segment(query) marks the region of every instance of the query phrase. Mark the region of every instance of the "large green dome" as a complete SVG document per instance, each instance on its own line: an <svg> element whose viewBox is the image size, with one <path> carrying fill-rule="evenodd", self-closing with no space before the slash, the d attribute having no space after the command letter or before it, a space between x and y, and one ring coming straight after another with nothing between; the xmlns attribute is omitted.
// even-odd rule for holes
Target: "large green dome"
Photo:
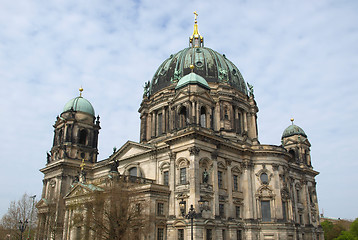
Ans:
<svg viewBox="0 0 358 240"><path fill-rule="evenodd" d="M87 100L81 96L71 99L69 102L68 101L64 107L63 112L72 111L76 111L83 112L93 115L91 116L95 116L95 112L93 107L91 103Z"/></svg>
<svg viewBox="0 0 358 240"><path fill-rule="evenodd" d="M247 94L247 90L245 82L239 70L231 61L227 59L225 55L220 54L212 49L201 46L192 46L184 49L175 54L172 55L162 63L154 75L150 85L149 95L151 95L170 85L175 84L184 76L191 72L190 65L194 65L194 73L204 78L208 83L213 82L225 82L245 94Z"/></svg>

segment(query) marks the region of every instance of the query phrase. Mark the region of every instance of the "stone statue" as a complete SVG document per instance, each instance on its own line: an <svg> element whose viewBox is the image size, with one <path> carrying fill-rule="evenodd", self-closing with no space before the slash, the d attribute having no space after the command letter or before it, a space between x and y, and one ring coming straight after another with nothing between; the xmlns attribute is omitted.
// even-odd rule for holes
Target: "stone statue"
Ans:
<svg viewBox="0 0 358 240"><path fill-rule="evenodd" d="M254 96L254 90L253 85L252 85L247 82L247 85L249 89L249 92L250 96Z"/></svg>
<svg viewBox="0 0 358 240"><path fill-rule="evenodd" d="M47 163L50 163L51 159L51 155L47 152Z"/></svg>
<svg viewBox="0 0 358 240"><path fill-rule="evenodd" d="M149 92L150 85L150 81L146 82L145 83L145 84L143 88L144 88L144 91L143 96L148 96Z"/></svg>
<svg viewBox="0 0 358 240"><path fill-rule="evenodd" d="M206 169L205 169L203 173L203 183L208 183L209 174Z"/></svg>
<svg viewBox="0 0 358 240"><path fill-rule="evenodd" d="M112 165L111 163L111 167L110 172L118 172L118 165L119 165L118 161L114 160L116 161L113 161Z"/></svg>

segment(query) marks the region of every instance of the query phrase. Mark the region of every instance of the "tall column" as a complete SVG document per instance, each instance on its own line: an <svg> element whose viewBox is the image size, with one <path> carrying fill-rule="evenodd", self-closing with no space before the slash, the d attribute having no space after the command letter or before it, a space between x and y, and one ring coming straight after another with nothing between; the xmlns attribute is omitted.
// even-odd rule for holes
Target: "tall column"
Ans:
<svg viewBox="0 0 358 240"><path fill-rule="evenodd" d="M175 209L177 209L177 205L179 204L176 204L175 196L174 192L176 184L175 177L175 165L176 153L170 152L168 153L170 160L169 179L169 187L171 194L170 193L169 208L169 216L175 216Z"/></svg>
<svg viewBox="0 0 358 240"><path fill-rule="evenodd" d="M305 202L304 200L304 205L306 214L305 214L307 219L306 224L312 224L311 218L312 220L311 213L312 215L311 211L309 195L308 187L307 182L307 180L303 180L301 181L302 187L302 191L305 196L304 195Z"/></svg>
<svg viewBox="0 0 358 240"><path fill-rule="evenodd" d="M152 112L152 125L151 129L152 131L151 136L154 137L156 136L156 113L154 112Z"/></svg>
<svg viewBox="0 0 358 240"><path fill-rule="evenodd" d="M213 195L212 212L213 216L219 215L219 198L218 177L217 158L218 157L217 152L213 152L212 155L213 166L212 171L212 180L214 196Z"/></svg>
<svg viewBox="0 0 358 240"><path fill-rule="evenodd" d="M196 121L197 125L200 125L200 109L201 107L197 101L196 104Z"/></svg>
<svg viewBox="0 0 358 240"><path fill-rule="evenodd" d="M232 171L231 160L227 159L226 158L227 172L227 180L226 178L227 184L228 202L229 203L227 208L225 209L228 214L225 214L225 216L231 217L235 218L235 213L233 205L233 198L232 189L233 191L232 182Z"/></svg>
<svg viewBox="0 0 358 240"><path fill-rule="evenodd" d="M220 110L221 112L219 102L217 102L215 108L215 114L214 121L215 121L214 125L215 127L214 126L215 129L213 130L218 131L220 130L221 115Z"/></svg>
<svg viewBox="0 0 358 240"><path fill-rule="evenodd" d="M200 152L200 148L193 146L188 149L190 155L189 180L190 190L189 188L190 197L190 201L188 204L189 207L191 203L195 207L193 208L198 209L198 202L200 198L200 181L195 181L200 178L199 166L199 162L197 159L198 157Z"/></svg>
<svg viewBox="0 0 358 240"><path fill-rule="evenodd" d="M244 112L243 115L244 126L244 130L247 134L248 133L248 129L247 118L247 112Z"/></svg>
<svg viewBox="0 0 358 240"><path fill-rule="evenodd" d="M148 140L152 138L152 113L149 113L148 116L147 132L147 138Z"/></svg>
<svg viewBox="0 0 358 240"><path fill-rule="evenodd" d="M140 141L146 141L147 139L147 114L145 113L143 113L140 118L141 120L140 137Z"/></svg>
<svg viewBox="0 0 358 240"><path fill-rule="evenodd" d="M275 203L276 203L275 210L275 215L277 219L283 219L282 199L281 197L280 184L279 169L279 165L277 164L272 164L273 175L274 175L272 180L274 181L274 192L276 196ZM287 217L287 212L286 215Z"/></svg>
<svg viewBox="0 0 358 240"><path fill-rule="evenodd" d="M64 223L63 234L62 239L67 239L68 228L69 224L69 210L66 210L65 214Z"/></svg>
<svg viewBox="0 0 358 240"><path fill-rule="evenodd" d="M242 176L242 182L243 190L242 188L244 199L243 201L244 205L244 210L243 217L246 219L254 219L254 215L253 208L254 208L253 201L255 201L255 199L251 199L253 196L252 191L252 181L251 177L252 167L252 163L248 160L247 159L244 163L244 170Z"/></svg>

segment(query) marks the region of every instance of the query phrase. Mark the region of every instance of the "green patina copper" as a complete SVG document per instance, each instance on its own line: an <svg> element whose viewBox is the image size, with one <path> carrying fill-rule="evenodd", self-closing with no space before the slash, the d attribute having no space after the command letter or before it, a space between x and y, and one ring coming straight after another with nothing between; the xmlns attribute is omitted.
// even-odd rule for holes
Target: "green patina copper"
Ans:
<svg viewBox="0 0 358 240"><path fill-rule="evenodd" d="M193 72L189 73L191 74L188 74L181 78L175 88L176 90L181 88L190 84L197 84L205 88L210 89L210 88L206 80L202 77L198 75Z"/></svg>
<svg viewBox="0 0 358 240"><path fill-rule="evenodd" d="M303 129L296 125L293 124L291 125L285 129L282 135L282 139L283 138L295 135L300 135L306 137L307 137L307 136L304 131Z"/></svg>
<svg viewBox="0 0 358 240"><path fill-rule="evenodd" d="M245 94L247 94L246 84L239 70L226 56L206 47L200 46L202 47L188 47L172 55L161 64L151 80L149 95L151 95L170 85L175 84L182 78L191 72L190 65L195 65L193 72L205 79L207 83L226 83Z"/></svg>
<svg viewBox="0 0 358 240"><path fill-rule="evenodd" d="M80 96L72 99L69 102L68 101L64 107L63 112L71 111L78 111L87 113L92 115L95 116L95 112L93 107L89 101L84 98Z"/></svg>

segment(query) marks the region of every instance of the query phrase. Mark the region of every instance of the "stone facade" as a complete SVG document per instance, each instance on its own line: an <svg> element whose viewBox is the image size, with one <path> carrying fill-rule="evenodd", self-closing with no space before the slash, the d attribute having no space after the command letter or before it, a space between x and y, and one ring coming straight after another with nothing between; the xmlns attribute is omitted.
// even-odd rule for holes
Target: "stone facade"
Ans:
<svg viewBox="0 0 358 240"><path fill-rule="evenodd" d="M157 72L172 72L173 78L168 80L155 78L146 87L142 102L139 109L141 122L139 143L129 141L108 158L97 162L97 140L100 127L99 122L91 113L73 109L62 113L54 125L55 131L53 147L45 168L41 169L44 174L42 199L37 205L39 212L39 239L81 239L82 235L87 237L85 228L76 233L71 227L71 202L79 196L75 191L94 191L99 187L98 180L107 178L115 165L115 171L121 176L132 176L145 180L140 183L147 191L145 197L150 204L151 214L155 216L150 232L145 239L190 239L191 234L197 239L246 239L251 240L268 239L323 240L323 233L319 223L319 216L315 176L319 173L312 168L310 153L310 144L302 129L295 125L285 132L280 146L260 144L258 140L257 115L258 111L251 84L249 94L245 86L235 83L227 72L239 74L227 64L225 69L223 63L219 63L220 57L203 55L207 70L191 66L191 72L211 79L204 84L195 81L195 75L189 83L182 82L180 88L176 88L181 73L185 76L193 62L183 60L175 71L169 67L166 71L162 65ZM192 46L191 60L206 50L200 42ZM192 234L190 220L185 217L192 204L196 212L196 216L193 220L193 232ZM156 216L158 203L163 203L164 213L160 216ZM204 39L199 35L194 33L191 39ZM185 208L180 210L180 203L184 204ZM209 72L216 67L216 71Z"/></svg>

